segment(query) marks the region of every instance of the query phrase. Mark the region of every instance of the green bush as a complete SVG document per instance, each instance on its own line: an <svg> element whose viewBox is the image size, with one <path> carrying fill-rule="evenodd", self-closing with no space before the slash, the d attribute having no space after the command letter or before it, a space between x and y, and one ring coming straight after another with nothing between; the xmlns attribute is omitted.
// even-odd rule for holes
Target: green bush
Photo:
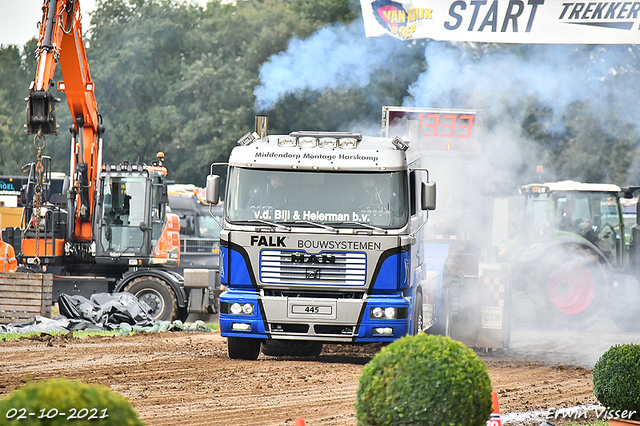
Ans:
<svg viewBox="0 0 640 426"><path fill-rule="evenodd" d="M640 420L640 372L640 344L624 344L613 346L602 355L595 365L593 371L593 384L594 394L600 404L612 410L620 410L637 411L632 420Z"/></svg>
<svg viewBox="0 0 640 426"><path fill-rule="evenodd" d="M71 424L77 426L144 426L143 422L139 419L137 411L132 407L128 399L103 386L86 384L76 380L55 379L45 381L29 383L0 400L0 426L22 426L27 424L31 426L54 426Z"/></svg>
<svg viewBox="0 0 640 426"><path fill-rule="evenodd" d="M376 426L386 425L457 426L484 426L492 411L491 382L484 362L468 347L447 337L422 334L403 337L384 348L365 366L360 376L355 407L358 424Z"/></svg>

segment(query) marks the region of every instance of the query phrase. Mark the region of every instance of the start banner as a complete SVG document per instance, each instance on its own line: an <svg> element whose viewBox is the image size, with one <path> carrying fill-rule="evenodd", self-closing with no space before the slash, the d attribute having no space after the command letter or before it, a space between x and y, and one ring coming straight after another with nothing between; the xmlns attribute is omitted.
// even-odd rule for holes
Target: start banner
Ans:
<svg viewBox="0 0 640 426"><path fill-rule="evenodd" d="M477 42L550 44L640 44L640 1L606 2L573 2L561 0L360 0L367 38L390 35L403 40L424 39Z"/></svg>

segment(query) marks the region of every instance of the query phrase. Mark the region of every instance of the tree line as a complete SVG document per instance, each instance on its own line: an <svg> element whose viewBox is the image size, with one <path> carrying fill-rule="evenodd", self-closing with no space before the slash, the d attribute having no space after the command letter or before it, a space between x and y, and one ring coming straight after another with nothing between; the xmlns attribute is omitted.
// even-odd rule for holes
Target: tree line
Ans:
<svg viewBox="0 0 640 426"><path fill-rule="evenodd" d="M104 163L152 161L158 151L164 151L170 180L203 186L211 162L224 162L238 139L252 129L255 112L268 112L271 133L299 130L351 130L362 122L367 130L379 125L382 105L405 105L417 80L428 71L432 60L424 53L432 41L392 42L387 62L394 66L378 67L365 85L307 88L286 94L267 111L257 111L255 90L260 84L261 66L291 47L291 39L306 41L321 29L337 25L357 25L360 18L360 2L353 0L239 0L233 3L211 0L205 7L177 0L97 0L86 36L86 48L98 106L107 129L104 138ZM635 159L638 141L638 102L625 100L618 111L604 110L590 99L579 98L550 113L547 100L533 93L509 104L506 113L518 121L510 130L520 145L521 158L514 168L525 184L536 161L543 162L557 179L574 179L595 182L631 183L637 177ZM32 137L24 135L25 101L36 67L34 52L38 43L34 38L24 46L0 46L0 174L19 174L22 165L35 160L36 152ZM55 94L63 99L57 108L61 135L48 137L45 155L51 156L54 170L68 173L70 136L66 130L72 122L62 93ZM615 51L626 57L615 73L605 84L623 86L634 95L640 51L632 45ZM478 62L498 52L526 58L528 46L505 46L456 43L456 50ZM459 95L445 104L421 106L445 108L475 108ZM489 112L484 124L487 136L501 124ZM603 59L601 53L592 63Z"/></svg>

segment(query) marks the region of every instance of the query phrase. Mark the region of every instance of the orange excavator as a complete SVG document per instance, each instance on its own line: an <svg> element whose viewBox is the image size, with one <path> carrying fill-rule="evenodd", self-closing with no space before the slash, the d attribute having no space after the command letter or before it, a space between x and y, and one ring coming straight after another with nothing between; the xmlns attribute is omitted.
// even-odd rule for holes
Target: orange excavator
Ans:
<svg viewBox="0 0 640 426"><path fill-rule="evenodd" d="M181 317L180 312L186 312L188 294L184 287L184 277L169 268L179 264L179 217L168 212L167 174L162 153L149 165L124 162L120 164L102 164L103 134L105 130L98 110L81 30L80 0L45 0L36 53L37 65L35 78L30 86L26 114L26 132L33 136L38 155L37 161L24 169L31 176L23 193L27 194L19 240L12 243L19 248L19 259L24 268L34 271L45 270L54 274L53 295L55 300L60 293L88 296L97 292L129 291L149 305L155 318L165 320ZM50 158L43 155L47 136L57 134L56 107L59 101L52 93L54 72L59 63L64 80L57 83L57 90L65 93L73 122L71 128L71 166L68 181L63 194L51 195L49 190Z"/></svg>

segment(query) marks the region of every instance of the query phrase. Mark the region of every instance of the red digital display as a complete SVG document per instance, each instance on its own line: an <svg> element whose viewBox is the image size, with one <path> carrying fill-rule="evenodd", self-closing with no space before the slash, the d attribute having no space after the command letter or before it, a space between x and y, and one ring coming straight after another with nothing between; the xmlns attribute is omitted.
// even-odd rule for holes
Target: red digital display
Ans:
<svg viewBox="0 0 640 426"><path fill-rule="evenodd" d="M479 149L480 131L479 121L480 115L475 111L456 111L403 108L398 107L397 109L389 108L387 112L388 127L387 135L391 137L398 136L408 137L412 143L418 143L421 151L430 152L475 152Z"/></svg>

